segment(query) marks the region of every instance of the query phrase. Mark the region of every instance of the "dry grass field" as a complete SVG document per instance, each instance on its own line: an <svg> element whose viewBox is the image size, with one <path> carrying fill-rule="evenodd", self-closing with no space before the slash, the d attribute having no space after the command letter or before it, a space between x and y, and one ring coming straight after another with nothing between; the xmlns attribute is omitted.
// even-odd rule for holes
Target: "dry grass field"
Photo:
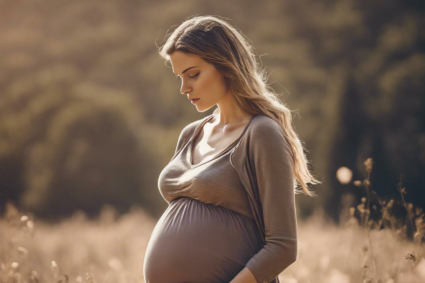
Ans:
<svg viewBox="0 0 425 283"><path fill-rule="evenodd" d="M86 282L111 283L144 282L142 271L145 250L152 230L156 222L141 207L133 207L129 213L119 216L111 206L104 206L98 217L90 220L83 212L77 212L71 217L54 224L35 219L33 215L19 211L10 201L0 221L0 282ZM280 274L281 283L350 283L358 282L369 283L373 282L390 283L418 283L425 282L425 250L423 244L424 226L422 209L405 202L403 195L406 188L400 186L399 190L407 211L407 221L415 226L413 238L408 236L408 223L401 223L401 227L390 211L394 201L384 202L376 195L381 205L382 216L379 220L369 220L369 197L375 193L367 180L354 182L366 188L367 195L357 207L350 208L348 221L338 227L325 221L321 211L315 212L311 218L298 223L299 248L297 261ZM366 170L371 171L371 159L365 162Z"/></svg>
<svg viewBox="0 0 425 283"><path fill-rule="evenodd" d="M82 213L76 213L73 217L56 224L47 224L20 213L10 205L7 214L0 221L0 282L144 282L142 271L144 252L155 221L147 216L141 208L135 208L129 213L116 219L113 208L105 207L98 219L89 219ZM380 282L373 280L377 273L382 282L388 283L393 282L425 282L425 267L424 250L418 244L405 240L401 234L394 234L389 230L373 230L369 232L370 242L366 232L355 224L344 227L336 227L325 222L318 212L315 217L299 223L299 251L298 260L280 275L281 282L293 283L310 282L344 283L353 282Z"/></svg>

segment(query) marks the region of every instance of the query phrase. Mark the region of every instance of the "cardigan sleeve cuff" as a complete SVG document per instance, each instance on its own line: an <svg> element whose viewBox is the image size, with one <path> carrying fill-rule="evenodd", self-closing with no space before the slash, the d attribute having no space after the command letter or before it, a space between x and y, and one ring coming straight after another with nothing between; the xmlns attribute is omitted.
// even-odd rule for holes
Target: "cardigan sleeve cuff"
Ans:
<svg viewBox="0 0 425 283"><path fill-rule="evenodd" d="M284 250L273 248L275 249L271 249L272 244L268 244L258 253L249 260L244 266L249 269L256 279L257 283L267 283L271 282L282 272L289 266L296 261L297 255L297 250L296 239L292 239L287 241L289 243L283 243L288 247Z"/></svg>
<svg viewBox="0 0 425 283"><path fill-rule="evenodd" d="M267 277L265 273L265 270L263 270L260 268L260 264L257 263L253 257L245 266L249 269L254 276L256 280L257 283L269 283L266 279Z"/></svg>

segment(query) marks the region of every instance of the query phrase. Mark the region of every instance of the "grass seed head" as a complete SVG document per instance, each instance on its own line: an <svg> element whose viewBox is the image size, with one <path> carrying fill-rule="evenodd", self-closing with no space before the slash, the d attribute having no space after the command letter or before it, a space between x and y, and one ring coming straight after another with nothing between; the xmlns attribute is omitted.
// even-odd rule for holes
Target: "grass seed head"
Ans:
<svg viewBox="0 0 425 283"><path fill-rule="evenodd" d="M373 163L373 159L371 158L367 158L365 162L364 163L365 167L367 172L370 173L372 171Z"/></svg>
<svg viewBox="0 0 425 283"><path fill-rule="evenodd" d="M87 271L86 276L86 280L90 283L94 283L94 279Z"/></svg>
<svg viewBox="0 0 425 283"><path fill-rule="evenodd" d="M55 277L57 277L59 274L59 268L56 262L54 261L52 261L51 264L51 269Z"/></svg>
<svg viewBox="0 0 425 283"><path fill-rule="evenodd" d="M15 271L18 269L19 265L19 263L17 262L13 262L11 265L11 269Z"/></svg>
<svg viewBox="0 0 425 283"><path fill-rule="evenodd" d="M39 279L38 273L34 270L32 270L31 274L31 278L34 282L38 283L39 281L38 277Z"/></svg>
<svg viewBox="0 0 425 283"><path fill-rule="evenodd" d="M416 261L416 258L413 251L411 252L409 252L405 254L405 259L409 260Z"/></svg>
<svg viewBox="0 0 425 283"><path fill-rule="evenodd" d="M19 254L24 257L27 257L28 253L28 250L23 247L21 247L21 246L17 248Z"/></svg>

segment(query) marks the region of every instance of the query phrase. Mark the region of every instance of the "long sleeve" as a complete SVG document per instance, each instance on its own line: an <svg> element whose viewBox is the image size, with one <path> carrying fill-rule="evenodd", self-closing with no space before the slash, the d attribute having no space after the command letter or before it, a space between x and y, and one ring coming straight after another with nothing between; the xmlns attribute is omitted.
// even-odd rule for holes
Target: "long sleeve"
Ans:
<svg viewBox="0 0 425 283"><path fill-rule="evenodd" d="M254 275L258 283L266 283L270 282L297 259L297 226L295 200L293 166L289 146L284 138L284 133L279 124L274 121L267 121L259 123L253 132L250 140L249 157L250 165L254 172L255 177L257 181L258 191L261 204L265 230L265 237L266 243L261 250L250 259L245 265Z"/></svg>

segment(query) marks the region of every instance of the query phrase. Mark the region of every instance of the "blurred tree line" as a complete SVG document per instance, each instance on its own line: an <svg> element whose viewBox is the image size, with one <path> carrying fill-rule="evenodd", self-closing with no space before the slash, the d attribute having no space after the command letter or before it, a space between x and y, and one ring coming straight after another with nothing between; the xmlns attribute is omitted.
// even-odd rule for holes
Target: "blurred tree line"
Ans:
<svg viewBox="0 0 425 283"><path fill-rule="evenodd" d="M170 26L175 26L191 15L220 15L231 19L251 41L270 76L269 83L299 115L294 117L295 126L307 149L313 172L324 180L323 185L315 188L320 196L317 200L302 196L296 198L302 215L307 215L320 205L336 221L342 208L341 195L348 192L360 197L364 193L352 185L342 185L336 181L335 172L341 165L353 169L354 179L364 179L363 162L369 156L375 160L372 188L387 199L396 196L397 177L401 174L408 193L407 200L420 205L425 205L423 173L425 169L425 108L424 1L356 1L352 0L328 1L299 0L295 1L135 1L64 1L50 0L16 1L0 1L0 159L0 205L3 210L6 200L14 200L22 207L45 217L61 217L79 209L95 214L105 202L111 204L124 213L134 204L141 204L157 216L167 207L157 188L157 177L173 154L179 133L185 125L210 113L198 113L179 91L180 84L156 52Z"/></svg>

